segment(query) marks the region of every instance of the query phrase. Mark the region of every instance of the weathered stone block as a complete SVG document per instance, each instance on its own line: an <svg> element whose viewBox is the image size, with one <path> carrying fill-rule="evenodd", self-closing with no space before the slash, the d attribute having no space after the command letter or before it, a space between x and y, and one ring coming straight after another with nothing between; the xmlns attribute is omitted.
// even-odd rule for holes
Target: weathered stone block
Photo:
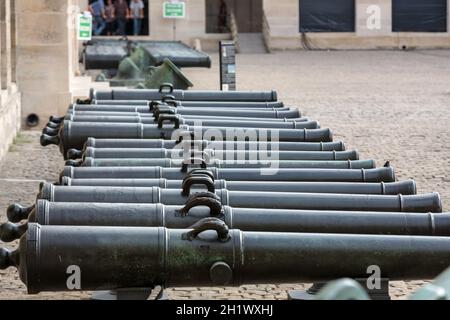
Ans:
<svg viewBox="0 0 450 320"><path fill-rule="evenodd" d="M36 45L40 46L57 44L66 45L68 41L67 16L65 13L34 13L27 12L17 15L18 46L25 46Z"/></svg>
<svg viewBox="0 0 450 320"><path fill-rule="evenodd" d="M17 12L20 14L27 12L66 12L67 10L68 2L63 0L15 0L17 4Z"/></svg>
<svg viewBox="0 0 450 320"><path fill-rule="evenodd" d="M50 92L55 91L69 91L70 87L69 79L70 79L68 67L69 61L67 50L64 46L37 46L21 47L17 48L17 52L20 57L17 64L18 82L21 91L36 91L41 92L45 90Z"/></svg>

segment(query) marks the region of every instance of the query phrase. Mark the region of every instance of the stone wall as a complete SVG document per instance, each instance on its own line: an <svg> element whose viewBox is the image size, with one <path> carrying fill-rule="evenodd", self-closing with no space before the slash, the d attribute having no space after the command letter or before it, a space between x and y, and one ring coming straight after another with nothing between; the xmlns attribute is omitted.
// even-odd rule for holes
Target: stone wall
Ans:
<svg viewBox="0 0 450 320"><path fill-rule="evenodd" d="M16 83L15 56L16 37L15 30L15 4L13 0L0 0L0 64L1 68L0 77L0 162L8 150L10 145L13 141L20 127L21 107L21 102L20 95L17 89Z"/></svg>
<svg viewBox="0 0 450 320"><path fill-rule="evenodd" d="M450 33L391 33L391 14L392 0L356 0L356 33L309 33L307 36L312 45L320 49L394 49L406 47L427 48L450 48ZM170 40L177 39L192 45L195 39L201 39L204 49L216 49L216 44L218 40L230 38L229 34L206 34L206 16L205 7L208 0L193 0L187 1L187 18L175 21L176 33L173 29L174 24L173 20L162 18L162 5L165 0L152 0L149 7L150 25L150 39ZM303 49L302 38L299 32L299 0L263 0L263 9L270 27L271 34L270 41L271 49ZM381 28L372 30L367 27L367 19L369 15L366 10L371 5L379 5L381 17ZM450 23L450 9L448 18Z"/></svg>
<svg viewBox="0 0 450 320"><path fill-rule="evenodd" d="M43 126L51 115L64 113L72 98L70 90L71 64L71 58L69 42L72 34L69 29L70 1L52 0L16 0L17 55L17 80L19 89L22 94L22 104L23 122L25 126L28 115L37 114L40 119L39 125Z"/></svg>
<svg viewBox="0 0 450 320"><path fill-rule="evenodd" d="M407 32L395 33L391 31L392 0L356 0L356 33L308 33L307 38L309 45L317 49L392 49L415 48L450 48L450 33L419 33ZM299 29L299 0L264 0L264 10L271 29L271 49L304 49L304 44ZM377 5L380 9L381 24L379 28L372 29L367 27L367 21L371 13L367 13L368 6ZM450 25L450 10L448 10L448 22ZM448 7L450 7L450 1L448 1Z"/></svg>
<svg viewBox="0 0 450 320"><path fill-rule="evenodd" d="M17 134L20 129L21 115L20 95L15 84L12 84L8 91L2 91L0 110L0 161L2 161L10 146L13 142Z"/></svg>

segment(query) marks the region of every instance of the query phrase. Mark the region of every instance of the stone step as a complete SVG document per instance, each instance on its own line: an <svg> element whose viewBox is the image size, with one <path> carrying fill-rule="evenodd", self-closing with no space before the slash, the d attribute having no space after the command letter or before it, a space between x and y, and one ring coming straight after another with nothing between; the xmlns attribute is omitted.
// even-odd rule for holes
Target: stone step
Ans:
<svg viewBox="0 0 450 320"><path fill-rule="evenodd" d="M262 33L239 33L238 36L239 49L239 53L244 54L256 54L267 53Z"/></svg>

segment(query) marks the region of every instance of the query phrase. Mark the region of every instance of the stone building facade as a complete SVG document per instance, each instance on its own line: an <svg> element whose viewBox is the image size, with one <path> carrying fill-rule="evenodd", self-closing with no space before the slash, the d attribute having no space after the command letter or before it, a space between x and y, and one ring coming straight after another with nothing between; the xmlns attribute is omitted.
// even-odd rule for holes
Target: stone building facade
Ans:
<svg viewBox="0 0 450 320"><path fill-rule="evenodd" d="M163 0L146 0L148 23L144 29L150 33L145 38L159 40L181 40L190 45L201 44L203 50L217 50L217 41L235 37L239 41L239 33L260 33L268 50L305 49L389 49L422 48L450 48L449 20L449 0L432 0L441 3L442 18L446 25L437 32L393 32L393 4L403 0L338 0L351 2L351 32L302 32L302 5L311 0L186 0L186 18L176 20L163 18ZM0 160L22 124L23 128L32 125L44 126L49 115L63 114L73 99L87 94L88 88L94 85L89 78L80 76L78 58L82 45L76 38L75 22L77 14L87 8L87 0L0 0L0 61L1 67L0 88ZM229 32L229 25L234 26L234 33Z"/></svg>
<svg viewBox="0 0 450 320"><path fill-rule="evenodd" d="M238 32L259 32L263 33L268 47L273 50L296 49L305 49L304 39L305 35L313 48L324 49L377 49L418 48L450 48L449 20L450 22L450 0L436 0L440 4L444 3L441 10L446 19L446 32L393 32L393 5L396 0L350 0L353 4L354 31L350 32L308 32L303 35L300 31L301 20L300 16L302 0L223 0L229 7L228 12L233 11L236 17ZM215 14L219 14L221 0L192 0L186 1L187 18L176 21L176 33L173 29L173 21L162 17L164 0L149 0L149 23L150 37L157 39L169 39L174 38L191 43L196 39L200 39L205 49L215 48L215 41L230 37L230 34L209 32L208 27ZM253 28L249 28L247 21L251 21ZM425 7L428 0L422 0ZM410 19L415 19L413 14Z"/></svg>

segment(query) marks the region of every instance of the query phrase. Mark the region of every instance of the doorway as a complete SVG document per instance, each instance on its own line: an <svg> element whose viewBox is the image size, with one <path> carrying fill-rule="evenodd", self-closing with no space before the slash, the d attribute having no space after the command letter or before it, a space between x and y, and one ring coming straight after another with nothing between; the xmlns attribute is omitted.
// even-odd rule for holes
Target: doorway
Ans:
<svg viewBox="0 0 450 320"><path fill-rule="evenodd" d="M148 4L149 0L143 0L144 6L144 18L142 22L141 32L140 35L143 36L148 36L149 34L149 6ZM127 35L133 35L133 24L131 20L127 23L127 29L126 31Z"/></svg>
<svg viewBox="0 0 450 320"><path fill-rule="evenodd" d="M299 30L301 33L306 32L355 32L355 0L324 0L320 1L314 0L300 0L299 10L300 9L299 18L300 25Z"/></svg>
<svg viewBox="0 0 450 320"><path fill-rule="evenodd" d="M263 7L262 0L205 0L206 14L206 33L229 33L229 17L231 12L234 12L238 29L240 33L258 33L262 32L262 21Z"/></svg>
<svg viewBox="0 0 450 320"><path fill-rule="evenodd" d="M447 32L447 0L393 0L392 7L392 32Z"/></svg>
<svg viewBox="0 0 450 320"><path fill-rule="evenodd" d="M144 4L144 18L142 21L140 36L148 36L149 34L149 0L142 0ZM133 21L129 18L126 23L125 33L128 37L133 35ZM105 29L101 35L102 36L107 36L107 30ZM116 21L113 26L114 30L116 30L118 26ZM126 1L128 5L130 4L132 0L126 0Z"/></svg>

